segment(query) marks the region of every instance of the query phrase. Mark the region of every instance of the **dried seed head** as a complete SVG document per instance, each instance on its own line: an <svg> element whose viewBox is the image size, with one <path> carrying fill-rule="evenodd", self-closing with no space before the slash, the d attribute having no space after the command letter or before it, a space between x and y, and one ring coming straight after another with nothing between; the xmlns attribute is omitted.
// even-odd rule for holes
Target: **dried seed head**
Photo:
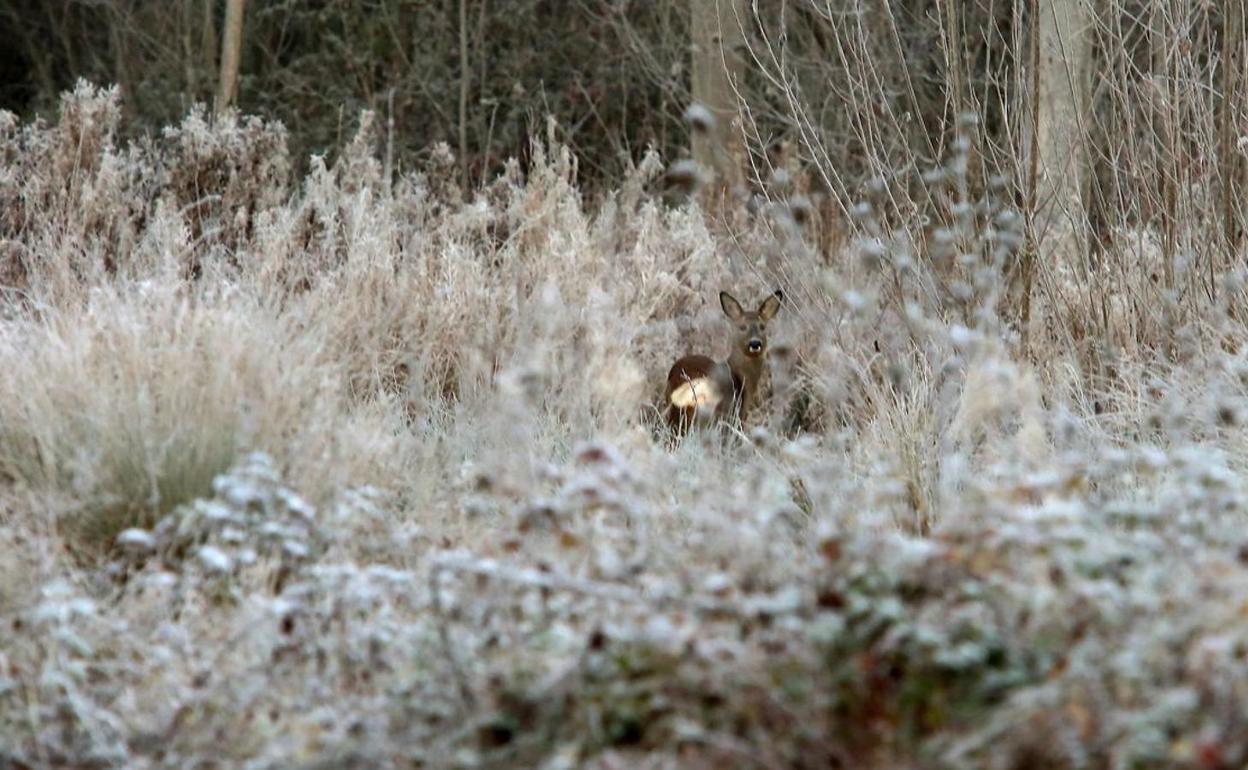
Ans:
<svg viewBox="0 0 1248 770"><path fill-rule="evenodd" d="M694 132L705 134L710 132L715 128L716 120L710 109L699 103L693 103L687 109L684 114L684 118Z"/></svg>
<svg viewBox="0 0 1248 770"><path fill-rule="evenodd" d="M813 213L813 206L809 198L804 195L797 195L790 198L788 202L789 212L795 222L800 225L804 225L811 220Z"/></svg>
<svg viewBox="0 0 1248 770"><path fill-rule="evenodd" d="M862 244L860 251L860 256L863 266L868 270L873 270L877 269L882 265L887 254L887 249L883 242L877 238L871 238L865 240Z"/></svg>
<svg viewBox="0 0 1248 770"><path fill-rule="evenodd" d="M135 553L141 553L148 552L154 549L156 544L155 539L148 531L136 528L131 528L123 531L117 536L115 542L118 547L128 552Z"/></svg>
<svg viewBox="0 0 1248 770"><path fill-rule="evenodd" d="M1023 221L1021 215L1016 211L1012 209L1004 209L998 213L994 219L994 222L998 228L1005 229L1012 229L1021 227Z"/></svg>
<svg viewBox="0 0 1248 770"><path fill-rule="evenodd" d="M671 187L685 194L693 194L709 181L705 172L695 161L688 159L682 159L672 164L667 173L666 178Z"/></svg>
<svg viewBox="0 0 1248 770"><path fill-rule="evenodd" d="M773 170L770 176L769 185L775 192L782 193L786 192L791 188L793 180L788 171L782 167L778 167Z"/></svg>
<svg viewBox="0 0 1248 770"><path fill-rule="evenodd" d="M967 351L975 340L976 334L966 327L959 324L955 324L949 328L949 340L953 347L959 351L963 352Z"/></svg>
<svg viewBox="0 0 1248 770"><path fill-rule="evenodd" d="M851 289L843 292L840 296L841 301L853 312L858 312L864 309L867 305L867 297L860 292Z"/></svg>
<svg viewBox="0 0 1248 770"><path fill-rule="evenodd" d="M203 546L198 551L197 556L201 564L208 572L217 573L222 573L230 571L233 566L233 561L230 556L221 550L212 546Z"/></svg>

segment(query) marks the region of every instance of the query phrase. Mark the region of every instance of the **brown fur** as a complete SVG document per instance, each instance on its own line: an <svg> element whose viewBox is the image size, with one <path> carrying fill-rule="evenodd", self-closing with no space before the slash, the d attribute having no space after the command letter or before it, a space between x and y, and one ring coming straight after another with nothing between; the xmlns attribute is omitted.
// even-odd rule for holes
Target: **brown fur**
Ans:
<svg viewBox="0 0 1248 770"><path fill-rule="evenodd" d="M669 426L680 435L692 425L735 418L744 423L758 401L760 384L766 369L766 325L779 309L784 295L778 290L763 301L756 311L745 311L737 300L725 291L720 294L721 305L726 315L737 327L731 353L726 362L718 362L705 355L693 354L679 359L669 371L664 398Z"/></svg>

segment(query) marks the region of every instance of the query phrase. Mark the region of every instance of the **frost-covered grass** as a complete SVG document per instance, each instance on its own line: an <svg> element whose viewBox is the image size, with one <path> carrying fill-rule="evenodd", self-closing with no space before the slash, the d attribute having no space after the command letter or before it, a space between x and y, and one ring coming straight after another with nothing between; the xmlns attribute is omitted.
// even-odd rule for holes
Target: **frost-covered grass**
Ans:
<svg viewBox="0 0 1248 770"><path fill-rule="evenodd" d="M1248 760L1248 523L1245 472L1248 375L1238 275L1222 276L1216 299L1105 297L1114 339L1073 338L1061 271L1047 277L1028 351L1009 323L1009 268L1021 245L1021 216L994 200L965 200L963 147L949 159L947 225L929 233L884 230L868 203L857 209L843 248L819 255L807 245L826 220L797 224L785 199L714 221L652 193L662 164L647 157L611 198L589 206L577 193L575 160L554 142L538 142L526 174L516 170L461 202L449 153L386 185L369 123L336 162L291 181L280 127L233 118L211 127L199 114L137 146L115 144L116 95L83 87L67 97L57 126L21 126L0 115L0 635L0 766L151 767L1238 767ZM760 298L779 285L789 300L772 326L772 400L751 425L670 445L652 419L667 365L696 348L724 355L728 335L714 299L721 288Z"/></svg>

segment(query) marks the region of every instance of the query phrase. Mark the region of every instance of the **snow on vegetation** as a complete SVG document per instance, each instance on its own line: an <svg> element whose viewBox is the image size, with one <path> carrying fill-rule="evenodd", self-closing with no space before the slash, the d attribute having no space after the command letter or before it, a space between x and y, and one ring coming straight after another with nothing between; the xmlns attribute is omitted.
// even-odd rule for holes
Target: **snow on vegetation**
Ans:
<svg viewBox="0 0 1248 770"><path fill-rule="evenodd" d="M551 139L535 142L531 160L462 200L449 150L433 151L424 167L384 180L368 115L351 145L292 180L281 127L254 118L189 116L160 135L120 144L117 93L82 85L66 96L56 125L0 121L0 767L741 767L1232 768L1248 763L1248 542L1244 420L1248 382L1239 276L1224 276L1215 300L1158 300L1162 319L1128 328L1137 299L1112 298L1122 344L1114 355L1064 336L1061 274L1046 272L1026 346L1008 314L1023 218L1002 201L968 194L964 142L929 181L949 204L942 224L926 233L885 225L866 199L834 252L816 253L807 230L831 226L792 176L793 195L719 225L662 193L663 163L649 155L613 195L589 205L577 191L575 157ZM779 286L787 299L771 328L771 400L749 425L672 441L655 417L667 366L686 351L726 349L718 290L761 299Z"/></svg>

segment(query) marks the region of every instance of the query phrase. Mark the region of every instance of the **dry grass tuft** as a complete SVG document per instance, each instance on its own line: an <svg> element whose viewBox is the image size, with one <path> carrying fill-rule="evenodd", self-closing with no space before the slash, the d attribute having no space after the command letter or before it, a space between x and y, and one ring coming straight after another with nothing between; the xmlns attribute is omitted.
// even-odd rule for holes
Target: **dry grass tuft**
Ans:
<svg viewBox="0 0 1248 770"><path fill-rule="evenodd" d="M321 445L307 433L327 429L319 422L335 410L333 373L316 362L316 349L273 314L257 304L226 292L201 292L179 284L100 286L83 298L82 306L51 309L37 320L14 321L5 327L0 346L6 365L0 377L0 448L0 475L39 495L73 491L73 504L57 517L74 543L96 549L107 548L122 528L150 526L173 508L210 492L213 479L227 470L241 451L259 447L283 456Z"/></svg>

